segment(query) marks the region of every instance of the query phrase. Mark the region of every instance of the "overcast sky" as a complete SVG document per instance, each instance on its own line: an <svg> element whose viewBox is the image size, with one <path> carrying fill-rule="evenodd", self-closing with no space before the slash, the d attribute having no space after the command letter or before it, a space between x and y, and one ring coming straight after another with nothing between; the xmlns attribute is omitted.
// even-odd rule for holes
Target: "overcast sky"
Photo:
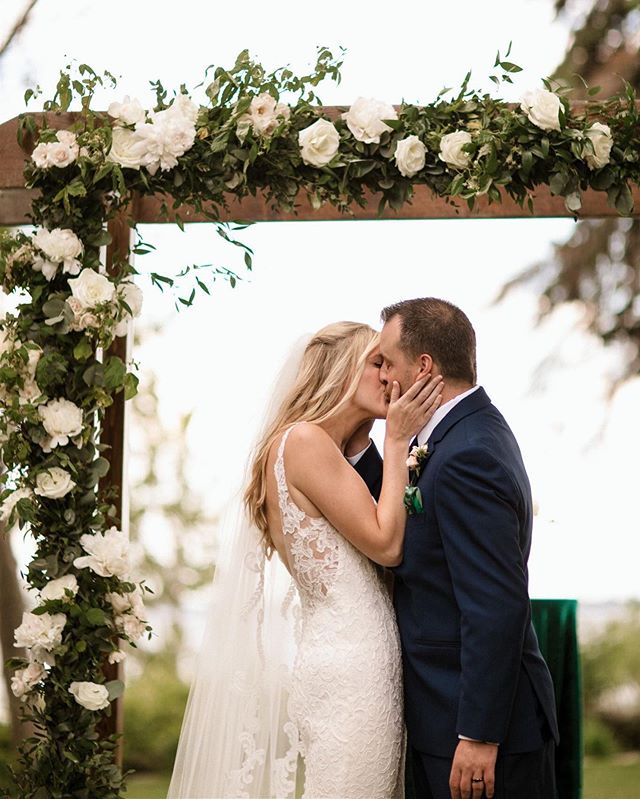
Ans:
<svg viewBox="0 0 640 799"><path fill-rule="evenodd" d="M479 379L512 426L521 444L539 510L530 565L532 595L597 600L638 597L637 479L627 465L640 446L637 410L640 391L634 380L607 403L608 384L620 366L616 355L582 332L580 309L567 307L539 328L534 324L538 298L522 289L497 306L492 303L501 285L571 235L573 221L559 220L263 223L242 234L256 251L254 276L233 290L220 284L211 297L200 296L195 307L177 315L171 302L142 278L146 320L162 321L163 332L135 355L144 368L158 372L162 418L169 424L185 411L195 410L189 434L192 482L210 508L220 509L236 484L279 361L293 340L329 322L347 318L379 325L379 309L394 300L423 295L443 296L461 306L474 322L479 338ZM69 57L122 76L117 93L100 99L102 107L128 93L152 105L148 81L160 77L170 89L199 82L207 64L231 65L237 53L246 47L270 69L290 62L297 71L314 59L316 45L347 47L342 84L319 89L324 104L348 104L361 94L389 101L430 102L443 86L458 86L469 68L474 70L472 85L487 90L495 53L513 41L512 59L524 67L513 87L502 87L501 95L514 101L552 70L562 56L569 35L565 24L554 20L551 1L535 0L402 4L326 2L303 7L298 3L224 5L186 0L169 8L154 2L68 3L40 0L31 22L0 66L4 119L21 112L25 83L49 85ZM159 250L135 263L141 271L175 272L188 263L214 263L242 268L237 252L222 243L209 226L192 226L183 234L171 226L148 226L142 232ZM23 2L4 2L0 7L0 30L6 30Z"/></svg>

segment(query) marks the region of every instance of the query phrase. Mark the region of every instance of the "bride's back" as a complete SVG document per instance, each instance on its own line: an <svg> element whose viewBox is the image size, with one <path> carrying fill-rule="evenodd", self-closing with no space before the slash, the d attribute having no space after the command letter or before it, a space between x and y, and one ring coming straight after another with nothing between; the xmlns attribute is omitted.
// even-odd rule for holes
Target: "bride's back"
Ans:
<svg viewBox="0 0 640 799"><path fill-rule="evenodd" d="M285 543L278 488L275 472L275 468L281 443L286 431L283 430L277 437L271 445L267 461L266 496L266 511L269 534L274 547L282 561L290 572L292 571ZM285 461L285 478L290 498L295 505L308 516L312 518L320 518L322 515L318 508L300 491L287 479L286 462L286 450L283 454ZM296 443L294 439L288 443L288 447L295 446ZM309 457L313 458L313 453L309 452Z"/></svg>

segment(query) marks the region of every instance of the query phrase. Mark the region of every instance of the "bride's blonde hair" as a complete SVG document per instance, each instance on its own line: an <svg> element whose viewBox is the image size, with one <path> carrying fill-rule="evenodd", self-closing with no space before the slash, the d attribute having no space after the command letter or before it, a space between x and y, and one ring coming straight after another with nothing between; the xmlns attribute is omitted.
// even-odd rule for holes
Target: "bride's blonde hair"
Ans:
<svg viewBox="0 0 640 799"><path fill-rule="evenodd" d="M275 417L260 441L253 456L249 483L244 495L244 502L250 518L262 533L267 557L273 553L273 544L268 528L266 506L267 480L267 464L271 446L280 433L297 422L303 421L320 423L336 415L354 395L369 355L378 343L379 333L366 324L350 322L337 322L323 328L315 334L306 347L295 383L283 400Z"/></svg>

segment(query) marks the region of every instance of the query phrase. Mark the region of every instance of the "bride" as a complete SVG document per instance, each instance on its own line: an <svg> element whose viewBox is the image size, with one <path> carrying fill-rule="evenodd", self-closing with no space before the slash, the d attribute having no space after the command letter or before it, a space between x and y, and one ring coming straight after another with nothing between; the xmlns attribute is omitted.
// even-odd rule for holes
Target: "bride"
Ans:
<svg viewBox="0 0 640 799"><path fill-rule="evenodd" d="M226 797L389 799L402 795L404 735L400 649L393 608L383 578L374 564L391 567L400 563L406 516L403 503L409 440L424 426L440 404L441 378L421 379L401 397L396 383L388 402L379 375L378 333L364 323L341 322L322 328L281 376L271 412L252 459L244 500L246 513L236 525L218 562L214 586L214 603L184 719L168 799L219 799ZM386 417L382 491L377 505L344 454L349 441L368 430L372 419Z"/></svg>

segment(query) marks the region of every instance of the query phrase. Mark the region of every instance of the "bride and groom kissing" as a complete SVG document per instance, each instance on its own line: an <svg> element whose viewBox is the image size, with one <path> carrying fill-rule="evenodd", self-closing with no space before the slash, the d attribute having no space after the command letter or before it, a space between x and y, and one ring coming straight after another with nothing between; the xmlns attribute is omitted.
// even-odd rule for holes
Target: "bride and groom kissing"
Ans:
<svg viewBox="0 0 640 799"><path fill-rule="evenodd" d="M346 321L327 326L310 339L281 386L252 458L244 499L247 514L232 536L228 560L217 568L218 591L185 716L169 794L170 799L302 796L306 799L399 799L404 795L405 754L409 759L416 799L555 799L554 752L558 737L553 684L532 627L527 572L533 516L530 483L513 433L476 379L475 333L466 315L453 304L433 297L403 301L382 310L383 331ZM386 418L383 459L368 436L373 419ZM281 603L273 570L286 567L287 588Z"/></svg>

